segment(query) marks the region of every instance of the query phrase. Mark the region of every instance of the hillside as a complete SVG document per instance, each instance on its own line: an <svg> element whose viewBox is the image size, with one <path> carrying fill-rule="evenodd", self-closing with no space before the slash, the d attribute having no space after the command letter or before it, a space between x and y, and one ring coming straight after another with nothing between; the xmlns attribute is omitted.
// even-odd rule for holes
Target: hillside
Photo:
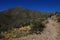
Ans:
<svg viewBox="0 0 60 40"><path fill-rule="evenodd" d="M9 29L15 27L20 27L21 25L25 25L27 22L27 26L28 25L30 21L37 20L35 21L39 20L39 21L44 19L42 18L47 18L49 14L47 13L41 12L30 10L23 8L18 7L10 9L9 9L1 12L0 15L0 26L5 28L3 30L7 30L5 29L7 27ZM40 20L40 18L41 18L41 19Z"/></svg>
<svg viewBox="0 0 60 40"><path fill-rule="evenodd" d="M46 26L42 23L43 22L52 16L56 15L57 19L56 19L59 23L60 21L60 12L56 12L52 13L54 12L50 13L46 12L41 12L33 10L31 10L24 8L20 7L16 7L14 8L13 8L0 12L0 38L14 38L23 36L27 36L29 34L34 34L32 33L39 34L40 35L42 31L43 33L45 27L46 29ZM48 22L47 21L47 23L48 23Z"/></svg>
<svg viewBox="0 0 60 40"><path fill-rule="evenodd" d="M46 26L41 34L32 34L25 36L17 38L4 39L2 40L29 40L27 39L32 40L60 40L60 26L58 20L56 18L58 17L54 15L55 16L51 16L53 17L47 19L47 20L44 21L46 22L41 22ZM48 21L48 22L47 23L47 21Z"/></svg>

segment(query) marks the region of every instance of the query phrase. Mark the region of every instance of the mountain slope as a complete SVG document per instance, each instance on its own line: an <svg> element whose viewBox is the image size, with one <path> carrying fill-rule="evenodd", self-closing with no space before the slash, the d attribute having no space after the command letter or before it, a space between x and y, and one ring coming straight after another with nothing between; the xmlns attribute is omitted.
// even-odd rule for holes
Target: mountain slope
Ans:
<svg viewBox="0 0 60 40"><path fill-rule="evenodd" d="M38 18L43 18L41 19L46 18L47 18L49 14L44 12L41 12L30 10L24 8L18 7L15 8L9 9L4 11L0 13L0 25L1 29L0 27L1 31L4 30L6 30L18 27L23 24L23 25L27 23L25 22L29 23L31 19L32 20L42 20ZM3 30L3 28L4 28L4 29ZM7 28L9 29L6 29Z"/></svg>

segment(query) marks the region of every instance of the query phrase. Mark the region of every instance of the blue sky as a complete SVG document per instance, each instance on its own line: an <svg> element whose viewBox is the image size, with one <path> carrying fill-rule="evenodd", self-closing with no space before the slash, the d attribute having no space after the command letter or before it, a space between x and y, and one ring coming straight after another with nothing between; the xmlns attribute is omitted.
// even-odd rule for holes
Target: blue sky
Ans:
<svg viewBox="0 0 60 40"><path fill-rule="evenodd" d="M45 12L53 12L57 11L60 12L60 0L0 0L0 11L2 11L8 9L13 8L17 6L22 6L20 7L26 8L31 10L35 10Z"/></svg>

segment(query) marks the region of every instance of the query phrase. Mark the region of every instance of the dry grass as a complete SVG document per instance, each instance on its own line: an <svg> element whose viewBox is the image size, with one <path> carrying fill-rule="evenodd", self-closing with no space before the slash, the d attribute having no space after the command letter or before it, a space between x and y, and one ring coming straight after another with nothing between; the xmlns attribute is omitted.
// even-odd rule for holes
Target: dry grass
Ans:
<svg viewBox="0 0 60 40"><path fill-rule="evenodd" d="M20 28L15 28L16 29L10 30L8 32L3 32L1 34L4 35L5 38L16 38L17 36L20 36L22 34L26 35L26 33L30 30L30 26L25 26ZM24 31L25 31L25 34ZM23 32L22 31L23 31ZM21 33L22 32L22 33Z"/></svg>

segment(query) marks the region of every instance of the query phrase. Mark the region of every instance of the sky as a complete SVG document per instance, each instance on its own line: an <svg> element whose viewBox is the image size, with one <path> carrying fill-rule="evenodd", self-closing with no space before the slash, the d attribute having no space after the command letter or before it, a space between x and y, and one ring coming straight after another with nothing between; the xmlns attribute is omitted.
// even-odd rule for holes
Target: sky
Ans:
<svg viewBox="0 0 60 40"><path fill-rule="evenodd" d="M60 0L0 0L0 11L3 11L8 9L13 8L17 6L25 8L32 10L35 10L45 12L57 12L55 11L60 12Z"/></svg>

